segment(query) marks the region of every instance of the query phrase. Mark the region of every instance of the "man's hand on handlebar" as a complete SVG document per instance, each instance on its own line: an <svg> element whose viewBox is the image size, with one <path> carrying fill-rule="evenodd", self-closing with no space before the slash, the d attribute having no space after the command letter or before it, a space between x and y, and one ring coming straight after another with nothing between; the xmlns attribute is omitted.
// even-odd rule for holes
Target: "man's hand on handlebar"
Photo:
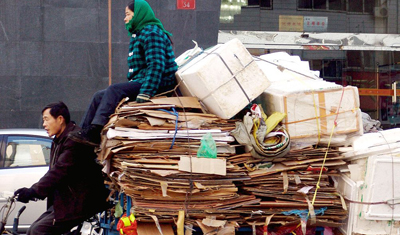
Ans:
<svg viewBox="0 0 400 235"><path fill-rule="evenodd" d="M35 200L37 198L37 194L36 193L33 189L24 187L19 189L14 192L14 196L17 196L16 200L21 202L23 203L27 203L31 200Z"/></svg>

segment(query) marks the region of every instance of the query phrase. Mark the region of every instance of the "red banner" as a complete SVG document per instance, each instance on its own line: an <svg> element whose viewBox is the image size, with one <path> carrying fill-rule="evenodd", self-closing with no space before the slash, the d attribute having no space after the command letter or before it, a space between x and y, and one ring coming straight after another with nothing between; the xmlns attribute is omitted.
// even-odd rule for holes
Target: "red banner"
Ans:
<svg viewBox="0 0 400 235"><path fill-rule="evenodd" d="M188 10L195 10L196 7L195 4L196 3L195 0L177 0L177 9Z"/></svg>

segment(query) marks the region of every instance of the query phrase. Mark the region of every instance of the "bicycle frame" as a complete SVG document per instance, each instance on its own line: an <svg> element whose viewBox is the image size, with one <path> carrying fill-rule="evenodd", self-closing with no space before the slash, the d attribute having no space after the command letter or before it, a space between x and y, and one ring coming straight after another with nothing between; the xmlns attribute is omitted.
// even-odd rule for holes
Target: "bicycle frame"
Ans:
<svg viewBox="0 0 400 235"><path fill-rule="evenodd" d="M6 231L5 226L7 223L8 218L10 214L15 208L15 196L11 196L13 197L8 198L7 202L0 210L0 211L2 214L2 218L0 224L0 234L2 234ZM18 232L19 217L26 208L26 206L22 206L24 207L21 207L13 221L13 227L11 233L11 234L15 235L19 235Z"/></svg>

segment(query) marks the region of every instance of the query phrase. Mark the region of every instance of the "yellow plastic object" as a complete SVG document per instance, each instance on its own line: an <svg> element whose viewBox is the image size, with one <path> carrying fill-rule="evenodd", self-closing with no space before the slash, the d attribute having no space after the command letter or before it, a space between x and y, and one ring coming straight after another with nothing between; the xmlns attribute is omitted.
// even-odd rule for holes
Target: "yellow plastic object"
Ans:
<svg viewBox="0 0 400 235"><path fill-rule="evenodd" d="M267 129L266 134L270 133L286 116L286 114L285 113L275 112L268 117L266 121Z"/></svg>

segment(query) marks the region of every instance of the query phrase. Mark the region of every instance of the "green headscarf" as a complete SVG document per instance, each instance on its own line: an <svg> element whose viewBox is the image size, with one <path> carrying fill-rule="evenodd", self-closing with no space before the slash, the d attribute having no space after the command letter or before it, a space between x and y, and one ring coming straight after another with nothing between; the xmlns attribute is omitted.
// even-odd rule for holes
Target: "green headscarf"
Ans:
<svg viewBox="0 0 400 235"><path fill-rule="evenodd" d="M156 25L165 33L170 36L172 36L172 34L164 29L164 28L161 22L158 18L156 18L154 13L152 9L148 3L144 0L135 0L134 7L134 15L132 18L125 26L125 27L131 35L132 34L136 31L138 31L142 29L147 25Z"/></svg>

